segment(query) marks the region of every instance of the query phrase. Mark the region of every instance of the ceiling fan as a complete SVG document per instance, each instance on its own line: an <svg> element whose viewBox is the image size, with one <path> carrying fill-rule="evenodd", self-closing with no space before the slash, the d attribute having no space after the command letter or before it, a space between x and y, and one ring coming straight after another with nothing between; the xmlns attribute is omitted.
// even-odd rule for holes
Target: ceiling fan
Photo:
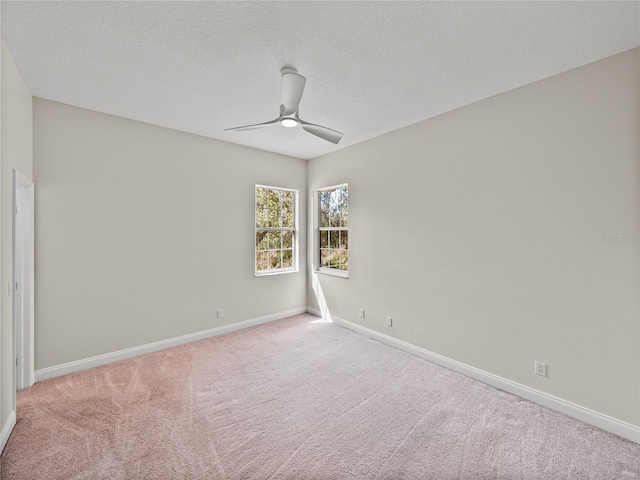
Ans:
<svg viewBox="0 0 640 480"><path fill-rule="evenodd" d="M281 70L282 77L281 84L282 103L280 106L280 113L278 118L267 122L225 129L225 131L245 131L277 124L290 128L301 125L304 130L312 134L337 145L342 138L343 134L335 130L323 126L310 123L303 120L299 117L299 106L306 82L306 78L298 74L294 68L286 67Z"/></svg>

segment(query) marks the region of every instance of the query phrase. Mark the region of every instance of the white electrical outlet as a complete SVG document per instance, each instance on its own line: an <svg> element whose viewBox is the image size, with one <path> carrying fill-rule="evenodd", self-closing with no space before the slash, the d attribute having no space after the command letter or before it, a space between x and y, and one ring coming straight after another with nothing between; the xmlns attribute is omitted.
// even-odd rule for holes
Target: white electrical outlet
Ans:
<svg viewBox="0 0 640 480"><path fill-rule="evenodd" d="M359 317L363 319L364 317L365 319L365 310L361 308L359 311Z"/></svg>
<svg viewBox="0 0 640 480"><path fill-rule="evenodd" d="M223 318L223 316L224 314L222 309L218 309L217 312L217 318Z"/></svg>
<svg viewBox="0 0 640 480"><path fill-rule="evenodd" d="M542 376L546 376L546 364L542 362L536 361L535 362L535 373L538 375Z"/></svg>
<svg viewBox="0 0 640 480"><path fill-rule="evenodd" d="M387 316L385 320L385 325L389 327L392 327L392 317Z"/></svg>

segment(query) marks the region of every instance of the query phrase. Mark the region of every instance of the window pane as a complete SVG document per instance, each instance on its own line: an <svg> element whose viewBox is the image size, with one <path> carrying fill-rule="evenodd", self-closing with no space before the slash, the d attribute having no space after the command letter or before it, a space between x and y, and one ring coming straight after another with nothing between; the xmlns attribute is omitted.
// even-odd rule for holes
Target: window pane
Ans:
<svg viewBox="0 0 640 480"><path fill-rule="evenodd" d="M281 255L282 251L280 250L272 250L269 252L270 268L272 269L276 269L281 268Z"/></svg>
<svg viewBox="0 0 640 480"><path fill-rule="evenodd" d="M336 190L337 199L337 202L340 207L344 209L348 206L348 188L346 187L342 187Z"/></svg>
<svg viewBox="0 0 640 480"><path fill-rule="evenodd" d="M330 254L328 258L328 264L330 268L336 268L338 267L339 259L337 252L338 251L334 249L330 249Z"/></svg>
<svg viewBox="0 0 640 480"><path fill-rule="evenodd" d="M332 248L338 248L339 238L339 231L329 231L329 246Z"/></svg>
<svg viewBox="0 0 640 480"><path fill-rule="evenodd" d="M348 231L340 231L339 247L343 249L348 249Z"/></svg>
<svg viewBox="0 0 640 480"><path fill-rule="evenodd" d="M345 186L340 189L341 191L340 196L341 194L342 200L343 198L342 203L346 206L348 206L348 188L349 187Z"/></svg>
<svg viewBox="0 0 640 480"><path fill-rule="evenodd" d="M276 231L271 231L273 232L268 232L268 239L269 237L268 243L270 251L271 250L276 249L280 249L282 245L282 232Z"/></svg>
<svg viewBox="0 0 640 480"><path fill-rule="evenodd" d="M291 268L293 265L293 250L289 249L287 250L283 250L283 254L282 267L285 268Z"/></svg>
<svg viewBox="0 0 640 480"><path fill-rule="evenodd" d="M282 217L282 227L287 228L293 228L294 224L293 212L284 212L283 210Z"/></svg>
<svg viewBox="0 0 640 480"><path fill-rule="evenodd" d="M276 209L269 209L268 212L268 226L274 228L279 228L281 225L280 209Z"/></svg>
<svg viewBox="0 0 640 480"><path fill-rule="evenodd" d="M269 262L268 257L268 252L264 251L262 252L256 252L256 270L261 271L266 270L268 267Z"/></svg>
<svg viewBox="0 0 640 480"><path fill-rule="evenodd" d="M282 235L282 248L289 249L293 248L293 232L283 232Z"/></svg>
<svg viewBox="0 0 640 480"><path fill-rule="evenodd" d="M340 249L336 251L336 254L338 261L339 268L342 270L348 270L348 254L347 250L341 249Z"/></svg>
<svg viewBox="0 0 640 480"><path fill-rule="evenodd" d="M327 266L329 262L330 250L326 249L321 249L321 253L320 264L322 266Z"/></svg>
<svg viewBox="0 0 640 480"><path fill-rule="evenodd" d="M327 248L328 246L328 232L326 231L320 231L320 248Z"/></svg>
<svg viewBox="0 0 640 480"><path fill-rule="evenodd" d="M269 210L267 209L261 208L257 208L256 211L256 227L259 228L264 228L269 227Z"/></svg>
<svg viewBox="0 0 640 480"><path fill-rule="evenodd" d="M332 251L331 249L327 249L324 251L325 257L324 266L329 267L330 267L332 258Z"/></svg>
<svg viewBox="0 0 640 480"><path fill-rule="evenodd" d="M268 208L272 209L276 209L279 210L280 208L281 191L276 189L267 189L268 200Z"/></svg>
<svg viewBox="0 0 640 480"><path fill-rule="evenodd" d="M334 204L332 204L332 206L330 210L330 217L329 219L331 228L332 227L340 227L341 216L341 212L338 206Z"/></svg>
<svg viewBox="0 0 640 480"><path fill-rule="evenodd" d="M320 198L320 220L319 218L320 227L329 227L329 214L330 200L330 196L329 192L320 192L319 196Z"/></svg>
<svg viewBox="0 0 640 480"><path fill-rule="evenodd" d="M256 208L266 208L268 203L268 195L267 190L266 190L262 188L257 188L256 191Z"/></svg>
<svg viewBox="0 0 640 480"><path fill-rule="evenodd" d="M329 214L328 210L322 210L320 213L320 227L323 228L329 227Z"/></svg>
<svg viewBox="0 0 640 480"><path fill-rule="evenodd" d="M268 250L268 239L267 232L256 232L256 250L261 251Z"/></svg>
<svg viewBox="0 0 640 480"><path fill-rule="evenodd" d="M321 208L324 210L328 210L330 206L331 192L329 191L325 191L327 192L320 192L320 198Z"/></svg>
<svg viewBox="0 0 640 480"><path fill-rule="evenodd" d="M282 210L282 227L289 228L293 228L294 226L294 211L291 207L291 209L286 208Z"/></svg>
<svg viewBox="0 0 640 480"><path fill-rule="evenodd" d="M288 228L292 228L294 225L294 199L293 192L283 191L282 194L282 207L281 211L282 221L282 226Z"/></svg>
<svg viewBox="0 0 640 480"><path fill-rule="evenodd" d="M340 213L339 211L332 211L330 217L330 226L333 227L340 227L340 222L341 218Z"/></svg>
<svg viewBox="0 0 640 480"><path fill-rule="evenodd" d="M329 200L330 208L331 210L335 210L337 208L338 204L338 198L337 193L338 189L335 189L328 192L329 196Z"/></svg>

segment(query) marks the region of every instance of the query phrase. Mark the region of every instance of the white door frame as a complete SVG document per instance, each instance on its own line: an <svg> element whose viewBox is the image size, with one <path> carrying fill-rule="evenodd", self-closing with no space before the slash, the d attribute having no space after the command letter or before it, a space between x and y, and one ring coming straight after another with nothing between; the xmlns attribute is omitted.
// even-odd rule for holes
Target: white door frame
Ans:
<svg viewBox="0 0 640 480"><path fill-rule="evenodd" d="M34 372L34 289L35 285L34 266L34 183L19 172L13 170L13 273L13 282L10 288L13 292L13 314L15 365L14 374L14 391L33 385L35 379ZM13 407L15 412L15 394Z"/></svg>

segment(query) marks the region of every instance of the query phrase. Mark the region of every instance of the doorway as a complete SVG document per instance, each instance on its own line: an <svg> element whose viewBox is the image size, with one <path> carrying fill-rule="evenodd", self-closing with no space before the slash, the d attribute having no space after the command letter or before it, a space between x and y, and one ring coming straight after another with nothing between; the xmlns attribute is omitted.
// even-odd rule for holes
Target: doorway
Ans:
<svg viewBox="0 0 640 480"><path fill-rule="evenodd" d="M33 385L35 379L34 374L34 230L34 183L19 172L13 169L13 282L11 286L13 290L13 330L15 359L14 380L14 392ZM13 406L15 412L15 393Z"/></svg>

